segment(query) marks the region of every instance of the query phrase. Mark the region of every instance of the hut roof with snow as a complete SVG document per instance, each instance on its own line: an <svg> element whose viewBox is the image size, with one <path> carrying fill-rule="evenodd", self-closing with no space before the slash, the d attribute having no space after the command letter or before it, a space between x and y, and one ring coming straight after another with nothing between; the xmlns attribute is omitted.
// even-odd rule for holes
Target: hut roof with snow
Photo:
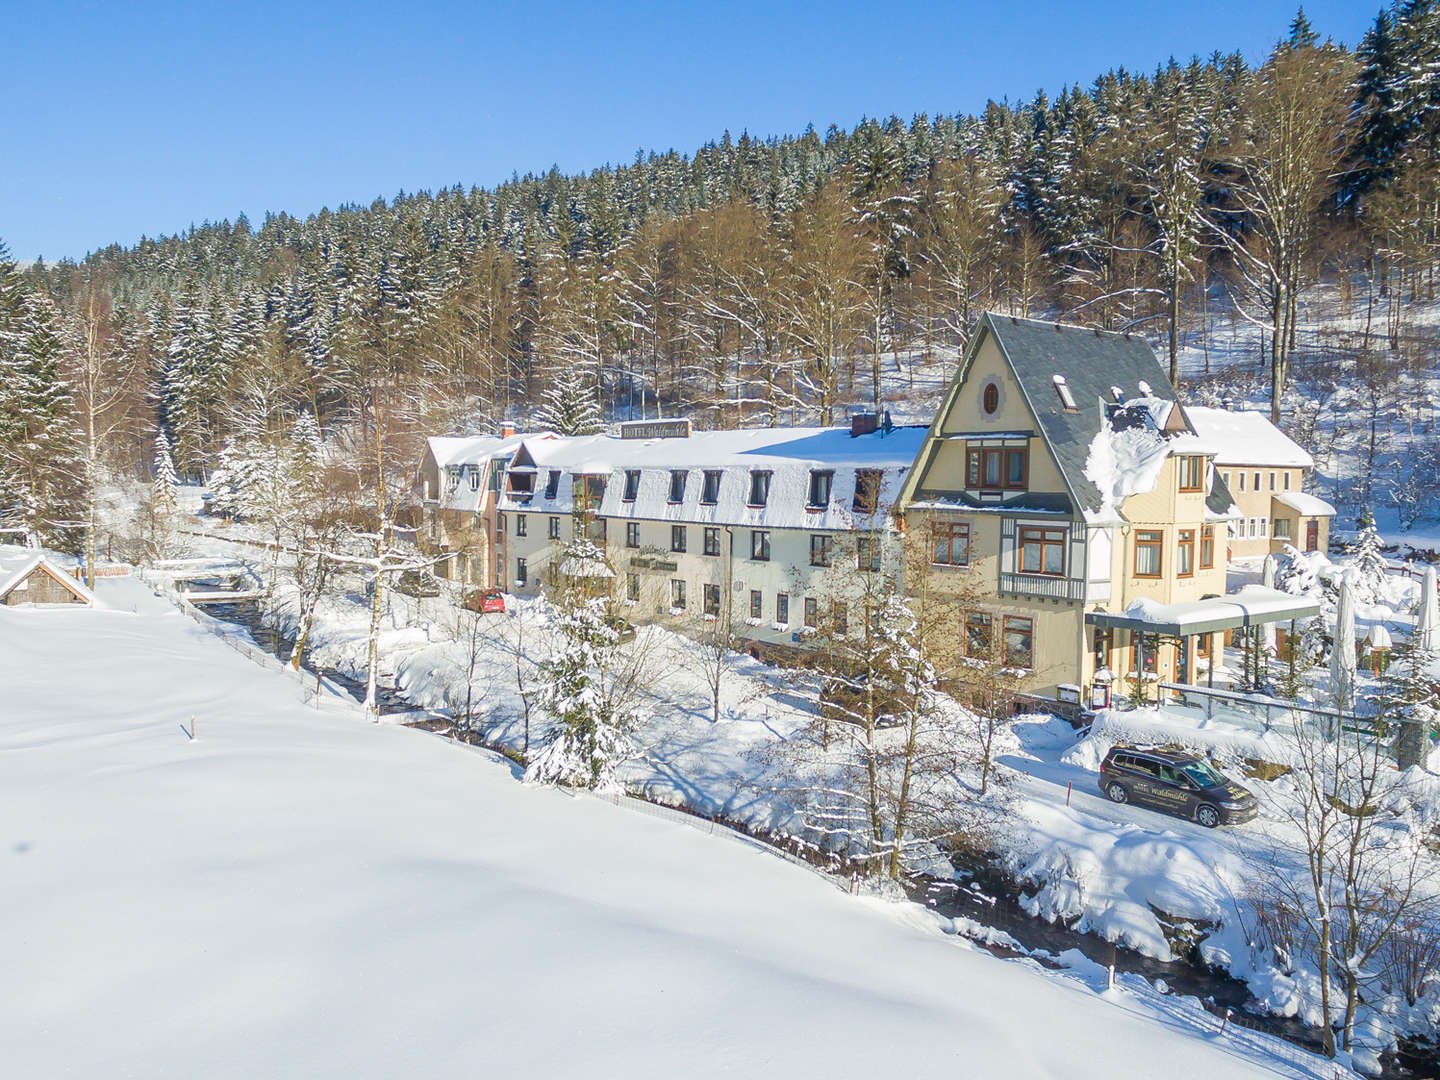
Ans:
<svg viewBox="0 0 1440 1080"><path fill-rule="evenodd" d="M76 604L94 607L95 595L44 552L31 549L13 548L0 548L0 606L59 606Z"/></svg>

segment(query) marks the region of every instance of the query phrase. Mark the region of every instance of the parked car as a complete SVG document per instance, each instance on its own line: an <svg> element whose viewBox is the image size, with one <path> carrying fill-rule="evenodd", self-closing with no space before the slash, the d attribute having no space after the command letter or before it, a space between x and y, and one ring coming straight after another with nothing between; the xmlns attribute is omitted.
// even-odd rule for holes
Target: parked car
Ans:
<svg viewBox="0 0 1440 1080"><path fill-rule="evenodd" d="M1144 805L1190 819L1208 828L1252 820L1258 812L1257 800L1249 791L1227 778L1201 758L1185 752L1117 745L1111 749L1101 764L1099 788L1112 802Z"/></svg>
<svg viewBox="0 0 1440 1080"><path fill-rule="evenodd" d="M498 589L491 588L487 589L472 589L466 592L461 605L468 610L486 614L502 614L506 612L506 608L503 593Z"/></svg>
<svg viewBox="0 0 1440 1080"><path fill-rule="evenodd" d="M400 573L394 588L396 592L416 598L440 596L441 587L439 582L433 575L423 571L410 570Z"/></svg>

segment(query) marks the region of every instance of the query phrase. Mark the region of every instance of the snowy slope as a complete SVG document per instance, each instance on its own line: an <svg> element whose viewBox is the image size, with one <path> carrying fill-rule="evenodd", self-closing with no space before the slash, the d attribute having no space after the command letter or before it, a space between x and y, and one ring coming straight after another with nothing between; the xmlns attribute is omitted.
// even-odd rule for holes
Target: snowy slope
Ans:
<svg viewBox="0 0 1440 1080"><path fill-rule="evenodd" d="M0 1040L9 1076L787 1076L926 1075L1109 1078L1155 1061L1170 1080L1308 1074L1258 1063L1247 1045L1138 988L1097 993L1083 983L958 947L919 908L853 899L766 854L589 800L519 785L508 769L428 735L301 706L296 684L233 653L187 620L127 594L138 582L104 582L116 611L0 611L0 665L7 687L0 723L0 855L6 867L0 898ZM194 715L198 739L179 730Z"/></svg>

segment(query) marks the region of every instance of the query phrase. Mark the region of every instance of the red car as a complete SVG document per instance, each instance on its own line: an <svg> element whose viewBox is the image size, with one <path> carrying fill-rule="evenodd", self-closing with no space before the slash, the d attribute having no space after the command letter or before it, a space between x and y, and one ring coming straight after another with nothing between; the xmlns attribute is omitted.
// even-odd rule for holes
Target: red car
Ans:
<svg viewBox="0 0 1440 1080"><path fill-rule="evenodd" d="M463 605L466 609L486 614L495 613L503 614L506 610L504 596L500 590L499 589L473 590L466 594Z"/></svg>

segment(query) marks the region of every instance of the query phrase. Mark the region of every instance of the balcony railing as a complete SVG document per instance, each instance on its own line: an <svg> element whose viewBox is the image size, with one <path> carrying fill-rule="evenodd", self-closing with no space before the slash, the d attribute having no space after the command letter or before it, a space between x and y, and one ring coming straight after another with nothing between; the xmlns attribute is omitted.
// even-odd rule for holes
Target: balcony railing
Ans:
<svg viewBox="0 0 1440 1080"><path fill-rule="evenodd" d="M1086 581L1081 579L1009 572L1001 572L999 576L999 593L1071 601L1096 601L1108 599L1111 585L1108 581Z"/></svg>

